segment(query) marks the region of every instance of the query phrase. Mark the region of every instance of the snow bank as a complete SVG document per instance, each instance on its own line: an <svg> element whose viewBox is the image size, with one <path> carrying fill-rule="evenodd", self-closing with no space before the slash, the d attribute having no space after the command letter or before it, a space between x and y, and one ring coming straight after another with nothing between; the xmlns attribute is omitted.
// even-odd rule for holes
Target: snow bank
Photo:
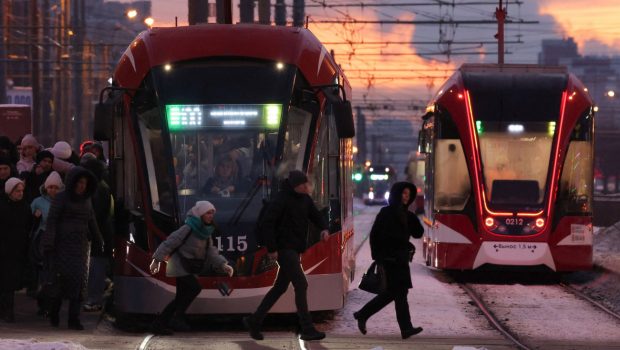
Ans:
<svg viewBox="0 0 620 350"><path fill-rule="evenodd" d="M80 344L76 344L71 342L39 342L35 340L30 339L26 340L20 339L0 339L0 350L89 350Z"/></svg>

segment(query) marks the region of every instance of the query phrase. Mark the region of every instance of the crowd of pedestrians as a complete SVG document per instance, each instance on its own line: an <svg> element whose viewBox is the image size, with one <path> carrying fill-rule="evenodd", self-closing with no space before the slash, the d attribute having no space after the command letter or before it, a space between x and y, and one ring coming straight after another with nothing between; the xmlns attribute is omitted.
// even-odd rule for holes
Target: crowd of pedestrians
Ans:
<svg viewBox="0 0 620 350"><path fill-rule="evenodd" d="M80 311L100 311L109 271L112 245L113 199L107 181L107 165L101 144L88 141L81 145L79 152L74 151L69 143L61 140L48 149L41 145L33 135L24 135L15 145L8 137L0 136L0 228L0 265L13 267L0 269L0 319L9 322L16 322L14 299L15 292L25 288L28 295L36 300L39 316L48 317L51 325L58 328L60 321L60 310L63 299L69 299L68 328L82 330Z"/></svg>

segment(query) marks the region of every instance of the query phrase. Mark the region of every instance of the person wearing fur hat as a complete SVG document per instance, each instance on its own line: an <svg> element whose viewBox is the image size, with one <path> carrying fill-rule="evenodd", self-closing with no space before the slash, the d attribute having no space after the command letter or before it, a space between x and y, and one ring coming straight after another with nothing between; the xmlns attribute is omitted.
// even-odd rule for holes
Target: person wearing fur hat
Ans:
<svg viewBox="0 0 620 350"><path fill-rule="evenodd" d="M34 135L28 134L23 137L21 142L20 159L16 165L17 170L19 174L26 171L30 171L35 163L35 158L40 146Z"/></svg>
<svg viewBox="0 0 620 350"><path fill-rule="evenodd" d="M294 289L297 312L301 328L300 339L305 340L319 340L324 338L326 334L315 329L308 309L307 298L307 282L304 271L301 265L300 256L306 249L307 241L306 236L310 220L322 230L321 237L324 242L329 238L329 234L327 222L316 207L312 199L309 195L308 178L302 171L294 170L289 173L282 189L273 200L265 213L262 232L269 257L277 260L280 268L274 285L265 296L255 312L249 316L244 318L243 322L253 339L262 340L264 336L260 331L263 320L270 309L286 291L292 282Z"/></svg>
<svg viewBox="0 0 620 350"><path fill-rule="evenodd" d="M44 150L36 154L36 162L29 171L21 172L20 177L26 183L25 198L28 203L32 203L33 200L41 195L41 188L52 171L53 171L52 166L54 158L53 154L49 150Z"/></svg>
<svg viewBox="0 0 620 350"><path fill-rule="evenodd" d="M32 216L28 207L23 199L24 189L24 183L17 178L13 177L5 182L3 190L7 196L0 199L0 234L0 263L3 267L0 271L0 317L7 322L14 322L14 292L22 288L22 273L26 264L28 245L28 240L32 223Z"/></svg>
<svg viewBox="0 0 620 350"><path fill-rule="evenodd" d="M81 302L84 298L87 284L90 241L94 240L101 246L103 242L96 221L91 199L96 189L97 181L93 174L82 167L76 166L66 176L65 190L57 195L52 202L47 219L46 228L41 237L41 248L45 262L48 266L44 267L49 273L50 280L45 282L54 286L50 290L49 316L51 325L55 327L59 326L59 313L63 297L69 299L68 328L76 330L84 330L79 318Z"/></svg>
<svg viewBox="0 0 620 350"><path fill-rule="evenodd" d="M52 171L40 188L41 195L33 200L30 206L33 216L38 223L31 238L30 249L30 253L31 265L34 266L36 288L39 289L43 283L47 279L45 275L40 273L42 268L43 261L39 251L40 240L43 232L45 232L49 211L52 202L56 197L57 193L64 187L61 177L57 172ZM37 314L42 315L47 307L42 295L37 297L39 310Z"/></svg>
<svg viewBox="0 0 620 350"><path fill-rule="evenodd" d="M169 235L167 239L161 243L153 255L153 259L150 265L151 274L158 274L161 262L167 261L166 268L166 276L176 278L176 293L175 297L154 320L150 330L156 334L165 335L172 334L173 330L185 331L190 329L184 319L185 312L202 289L193 271L187 271L182 259L199 259L204 261L203 267L211 269L229 276L233 275L233 269L227 262L226 258L220 255L218 249L213 243L212 237L218 235L218 229L214 221L215 207L209 201L198 201L190 211L184 225Z"/></svg>

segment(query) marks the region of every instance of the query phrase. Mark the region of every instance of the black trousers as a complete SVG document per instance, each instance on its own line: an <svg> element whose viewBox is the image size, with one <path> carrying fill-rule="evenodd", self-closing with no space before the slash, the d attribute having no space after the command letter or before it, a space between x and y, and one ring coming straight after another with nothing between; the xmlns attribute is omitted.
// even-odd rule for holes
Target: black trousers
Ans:
<svg viewBox="0 0 620 350"><path fill-rule="evenodd" d="M312 320L308 310L307 297L307 291L308 285L300 260L300 254L294 250L278 250L278 262L280 266L277 277L273 286L264 297L253 316L256 323L260 325L268 312L278 300L286 291L290 283L292 283L295 291L295 302L302 332L313 328Z"/></svg>
<svg viewBox="0 0 620 350"><path fill-rule="evenodd" d="M69 298L68 321L73 322L79 321L80 310L81 302L81 298ZM60 311L62 304L62 298L54 297L49 299L49 308L50 318L58 320Z"/></svg>
<svg viewBox="0 0 620 350"><path fill-rule="evenodd" d="M189 275L176 278L176 291L175 298L168 304L157 318L155 322L159 323L162 325L167 325L174 315L183 315L202 289L195 275Z"/></svg>
<svg viewBox="0 0 620 350"><path fill-rule="evenodd" d="M6 318L13 315L14 313L14 292L12 291L10 292L1 292L0 295L0 318Z"/></svg>
<svg viewBox="0 0 620 350"><path fill-rule="evenodd" d="M365 304L359 312L359 315L363 318L367 319L369 318L393 301L394 300L397 319L401 332L413 328L411 323L409 307L407 299L408 289L400 289L393 291L385 291L379 294Z"/></svg>

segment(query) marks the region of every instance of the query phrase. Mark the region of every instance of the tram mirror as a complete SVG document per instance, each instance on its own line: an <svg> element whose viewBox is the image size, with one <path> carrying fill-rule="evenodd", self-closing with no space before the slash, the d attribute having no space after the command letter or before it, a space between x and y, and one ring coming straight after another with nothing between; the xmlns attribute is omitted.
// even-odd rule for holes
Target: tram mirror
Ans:
<svg viewBox="0 0 620 350"><path fill-rule="evenodd" d="M113 138L113 129L114 109L115 105L111 103L100 102L96 105L95 109L94 128L94 139L100 141L107 141Z"/></svg>
<svg viewBox="0 0 620 350"><path fill-rule="evenodd" d="M423 154L427 153L426 149L426 145L425 134L423 131L424 130L419 130L418 137L418 152Z"/></svg>
<svg viewBox="0 0 620 350"><path fill-rule="evenodd" d="M353 115L352 111L352 107L350 101L338 101L333 103L333 110L335 118L337 132L339 138L351 138L355 136L355 131Z"/></svg>

